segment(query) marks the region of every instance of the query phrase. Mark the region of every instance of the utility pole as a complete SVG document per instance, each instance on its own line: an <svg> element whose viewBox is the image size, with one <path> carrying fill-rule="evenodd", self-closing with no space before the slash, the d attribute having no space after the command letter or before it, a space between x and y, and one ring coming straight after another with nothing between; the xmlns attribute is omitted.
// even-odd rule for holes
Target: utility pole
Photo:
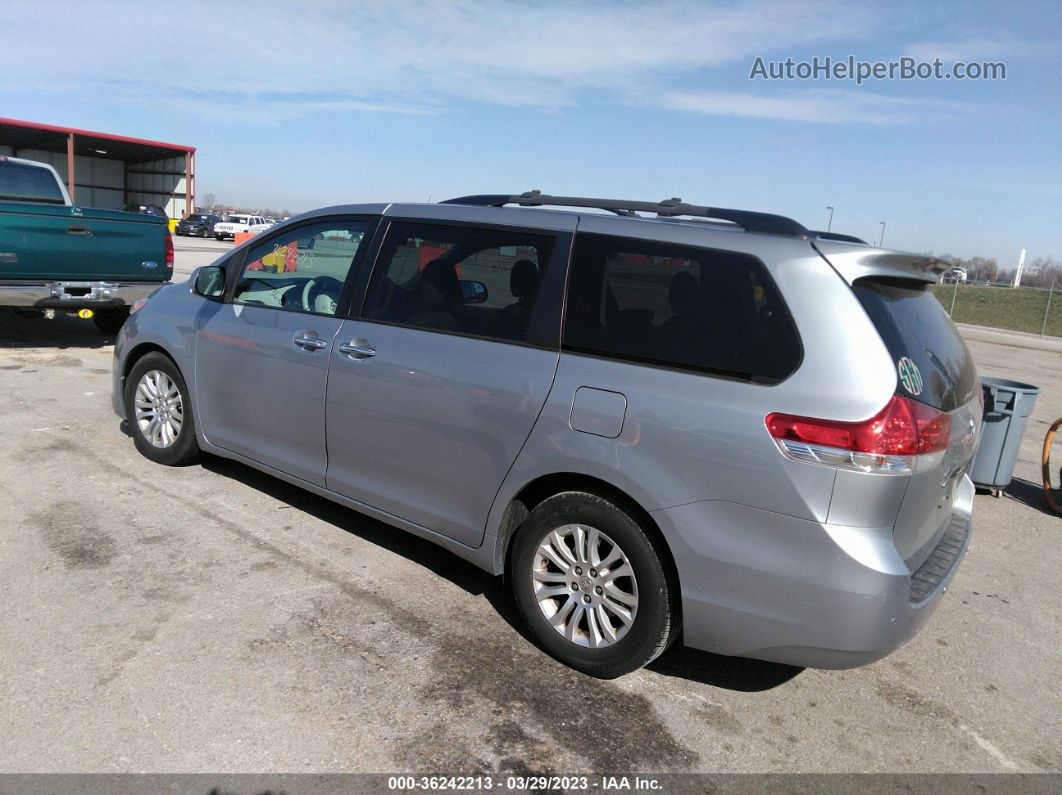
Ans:
<svg viewBox="0 0 1062 795"><path fill-rule="evenodd" d="M881 230L880 231L880 235L878 243L878 246L881 247L883 243L884 234L886 222L880 221Z"/></svg>
<svg viewBox="0 0 1062 795"><path fill-rule="evenodd" d="M834 206L827 206L826 208L829 212L829 216L827 228L827 232L831 231L832 225L832 221L834 210Z"/></svg>

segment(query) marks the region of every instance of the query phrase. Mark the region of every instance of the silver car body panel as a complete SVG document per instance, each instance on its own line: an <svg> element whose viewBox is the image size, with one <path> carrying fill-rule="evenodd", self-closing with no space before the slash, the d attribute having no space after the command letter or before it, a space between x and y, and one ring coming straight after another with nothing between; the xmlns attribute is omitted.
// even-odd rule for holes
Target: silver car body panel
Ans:
<svg viewBox="0 0 1062 795"><path fill-rule="evenodd" d="M845 667L875 660L907 641L930 615L969 543L973 488L965 473L980 429L975 399L952 412L952 444L933 468L910 475L863 474L789 459L780 454L763 423L770 412L857 422L876 415L897 390L896 364L850 286L862 276L888 276L932 280L939 260L845 243L749 233L719 224L539 210L448 205L358 205L324 208L281 224L270 233L316 218L349 214L500 225L560 232L591 232L746 253L761 261L783 296L800 336L804 359L782 383L767 385L587 355L507 344L352 319L343 321L264 309L284 317L272 322L192 294L187 283L163 288L124 326L115 348L115 410L122 415L123 375L140 351L166 350L184 374L198 412L197 431L202 448L260 469L426 538L495 574L503 572L518 496L539 479L566 474L602 482L628 496L655 522L675 564L680 583L685 643L712 651L822 667ZM330 344L317 356L290 349L290 335L312 329ZM912 602L912 575L947 558L947 566L932 577L926 595ZM366 343L376 355L356 360L337 351L339 343ZM267 439L240 414L251 409L280 434Z"/></svg>

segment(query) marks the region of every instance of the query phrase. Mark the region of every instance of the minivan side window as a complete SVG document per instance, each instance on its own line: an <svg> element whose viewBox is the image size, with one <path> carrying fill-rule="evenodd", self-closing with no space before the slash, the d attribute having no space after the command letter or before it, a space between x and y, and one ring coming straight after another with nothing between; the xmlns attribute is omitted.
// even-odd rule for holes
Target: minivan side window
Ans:
<svg viewBox="0 0 1062 795"><path fill-rule="evenodd" d="M465 226L399 222L391 225L373 273L362 313L362 318L436 331L455 333L515 342L526 342L539 291L554 242L553 237L517 231Z"/></svg>
<svg viewBox="0 0 1062 795"><path fill-rule="evenodd" d="M333 221L291 229L252 248L248 253L246 263L235 289L233 303L257 305L283 310L335 316L345 281L367 233L373 225L369 222L352 221L339 223Z"/></svg>
<svg viewBox="0 0 1062 795"><path fill-rule="evenodd" d="M797 331L779 293L759 260L740 253L594 234L578 234L576 238L568 286L563 342L566 350L723 375L763 383L777 383L792 373L800 363L801 350Z"/></svg>

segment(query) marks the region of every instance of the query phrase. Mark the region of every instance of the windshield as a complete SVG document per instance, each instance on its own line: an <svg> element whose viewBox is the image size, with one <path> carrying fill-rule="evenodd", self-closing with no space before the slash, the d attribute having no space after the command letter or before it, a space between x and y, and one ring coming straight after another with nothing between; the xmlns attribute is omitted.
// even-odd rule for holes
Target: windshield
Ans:
<svg viewBox="0 0 1062 795"><path fill-rule="evenodd" d="M900 279L870 278L856 281L852 288L884 341L897 367L899 392L945 411L951 411L967 403L975 394L978 384L974 362L962 338L939 302L928 289L927 283Z"/></svg>
<svg viewBox="0 0 1062 795"><path fill-rule="evenodd" d="M5 160L0 162L0 199L12 201L23 201L65 204L61 189L52 172L46 168Z"/></svg>
<svg viewBox="0 0 1062 795"><path fill-rule="evenodd" d="M228 220L229 223L238 224L247 224L249 220L249 216L230 216Z"/></svg>

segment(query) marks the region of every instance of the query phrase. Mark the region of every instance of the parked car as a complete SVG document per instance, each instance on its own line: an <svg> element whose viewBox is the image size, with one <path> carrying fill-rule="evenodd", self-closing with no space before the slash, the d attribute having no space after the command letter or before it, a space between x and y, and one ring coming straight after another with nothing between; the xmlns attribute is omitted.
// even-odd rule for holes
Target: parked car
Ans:
<svg viewBox="0 0 1062 795"><path fill-rule="evenodd" d="M698 649L806 666L841 668L870 663L907 642L936 608L970 541L974 487L966 473L979 435L981 394L974 363L962 339L928 288L948 264L937 259L823 237L782 216L683 204L555 197L531 194L467 197L436 205L354 205L311 212L237 248L184 283L160 290L131 318L116 342L112 401L142 455L162 464L184 465L203 452L232 458L422 537L508 581L525 623L544 650L585 673L612 678L646 664L678 638Z"/></svg>
<svg viewBox="0 0 1062 795"><path fill-rule="evenodd" d="M177 224L175 234L185 236L208 237L214 234L214 226L221 221L220 217L211 213L194 213L188 215Z"/></svg>
<svg viewBox="0 0 1062 795"><path fill-rule="evenodd" d="M961 266L953 266L944 271L941 277L941 283L967 283L968 277L968 273L966 268Z"/></svg>
<svg viewBox="0 0 1062 795"><path fill-rule="evenodd" d="M126 212L153 215L157 217L169 220L167 213L161 206L156 205L131 203L124 205L120 210Z"/></svg>
<svg viewBox="0 0 1062 795"><path fill-rule="evenodd" d="M53 314L57 311L88 314L103 333L116 333L128 315L130 306L170 280L174 258L172 239L164 221L151 214L132 215L125 212L74 206L61 179L51 166L30 160L0 156L0 306Z"/></svg>
<svg viewBox="0 0 1062 795"><path fill-rule="evenodd" d="M237 233L244 233L248 232L257 233L264 231L269 225L264 218L254 215L233 214L228 216L226 220L215 224L213 234L218 241L228 238L234 238Z"/></svg>

